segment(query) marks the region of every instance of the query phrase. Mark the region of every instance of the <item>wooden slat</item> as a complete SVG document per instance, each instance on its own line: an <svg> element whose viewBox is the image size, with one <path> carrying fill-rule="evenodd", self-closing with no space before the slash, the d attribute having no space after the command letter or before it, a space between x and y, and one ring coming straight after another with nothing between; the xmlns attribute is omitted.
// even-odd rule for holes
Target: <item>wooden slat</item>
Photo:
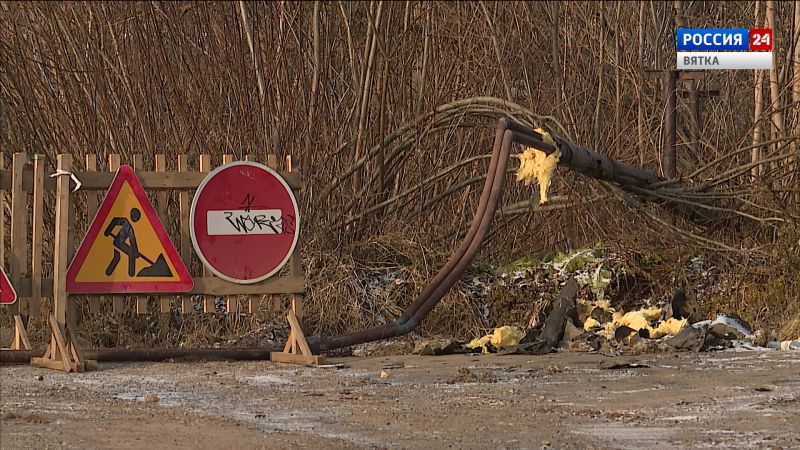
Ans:
<svg viewBox="0 0 800 450"><path fill-rule="evenodd" d="M200 155L199 160L199 170L204 175L212 170L212 164L210 155ZM205 313L213 313L216 309L213 296L205 296L203 303ZM203 263L202 273L204 277L212 277L213 275L207 267ZM223 163L227 163L224 155L223 157Z"/></svg>
<svg viewBox="0 0 800 450"><path fill-rule="evenodd" d="M69 228L70 200L69 177L59 175L57 182L55 213L55 227L53 271L54 275L53 285L54 313L56 321L65 327L67 319L67 311L68 295L66 291L66 274L68 266L68 259L67 236L70 232ZM70 171L72 159L71 155L62 154L57 156L57 166L59 170Z"/></svg>
<svg viewBox="0 0 800 450"><path fill-rule="evenodd" d="M87 206L86 212L87 222L87 231L98 209L98 200L97 193L89 191L90 192L86 192ZM96 314L102 312L102 307L101 296L93 295L89 297L89 312ZM85 167L87 172L95 172L97 169L97 158L96 154L88 154L85 158Z"/></svg>
<svg viewBox="0 0 800 450"><path fill-rule="evenodd" d="M193 277L194 286L189 295L210 295L215 296L238 295L279 294L296 293L304 293L305 281L303 277L294 276L272 277L259 283L243 285L228 282L216 277L201 277ZM30 297L32 278L23 278L15 289L20 297ZM42 297L47 298L53 296L53 278L42 278Z"/></svg>
<svg viewBox="0 0 800 450"><path fill-rule="evenodd" d="M190 201L189 192L180 190L179 195L180 233L180 250L181 258L191 271L191 257L192 247L190 239L189 223L190 205ZM190 296L183 296L181 299L181 313L186 314L193 310L193 304ZM184 173L189 173L188 161L185 153L178 156L178 171Z"/></svg>
<svg viewBox="0 0 800 450"><path fill-rule="evenodd" d="M287 316L290 326L294 330L293 336L295 342L293 346L299 346L300 352L304 355L309 358L311 357L312 353L305 338L299 323L294 312L290 310ZM297 350L299 349L294 349L293 353L298 353Z"/></svg>
<svg viewBox="0 0 800 450"><path fill-rule="evenodd" d="M126 306L125 297L120 295L114 295L112 298L112 310L114 314L122 314L126 311ZM121 164L120 159L120 155L116 154L108 154L108 168L109 172L113 180L113 176L117 171ZM109 188L107 185L105 189ZM110 180L109 183L110 186Z"/></svg>
<svg viewBox="0 0 800 450"><path fill-rule="evenodd" d="M76 247L74 231L76 216L74 209L74 202L70 201L69 204L68 214L67 239L67 266L74 256ZM77 308L77 301L73 298L72 300L67 302L67 322L72 323L77 325L79 318ZM71 192L73 188L71 177L66 175L60 175L59 178L65 178L67 189ZM55 188L58 189L58 183ZM70 161L70 167L72 164L70 159Z"/></svg>
<svg viewBox="0 0 800 450"><path fill-rule="evenodd" d="M299 238L298 240L293 253L288 262L289 275L303 277L301 260L299 256L300 244ZM291 308L299 323L302 324L302 318L304 313L303 304L304 299L303 294L292 294L291 299ZM286 171L290 173L297 169L297 165L291 155L287 155L285 164L286 166ZM299 226L295 230L296 233L300 233ZM297 222L299 225L299 220Z"/></svg>
<svg viewBox="0 0 800 450"><path fill-rule="evenodd" d="M15 329L13 342L12 349L17 350L29 350L32 348L29 341L24 323L19 315L14 315L14 327Z"/></svg>
<svg viewBox="0 0 800 450"><path fill-rule="evenodd" d="M227 313L239 313L239 308L238 297L233 296L226 299ZM227 164L234 161L234 156L226 153L223 157L223 164ZM245 156L245 161L249 161L250 154Z"/></svg>
<svg viewBox="0 0 800 450"><path fill-rule="evenodd" d="M306 365L321 365L325 363L325 356L313 355L310 358L300 354L279 352L272 352L270 355L270 361L278 363L286 363Z"/></svg>
<svg viewBox="0 0 800 450"><path fill-rule="evenodd" d="M283 310L283 300L281 296L277 295L271 295L270 298L273 311ZM267 155L267 166L276 171L279 169L278 164L278 159L277 155L271 153Z"/></svg>
<svg viewBox="0 0 800 450"><path fill-rule="evenodd" d="M51 337L56 343L58 349L57 356L60 355L60 360L63 365L63 370L68 372L72 370L70 354L68 353L67 346L63 333L64 328L61 323L59 323L55 317L51 315L49 319L51 327ZM67 188L68 190L68 183Z"/></svg>
<svg viewBox="0 0 800 450"><path fill-rule="evenodd" d="M139 295L135 297L136 311L137 314L143 314L147 313L148 297L147 295ZM143 158L141 154L134 154L133 159L133 165L134 171L138 172L144 170Z"/></svg>
<svg viewBox="0 0 800 450"><path fill-rule="evenodd" d="M156 195L156 210L162 222L165 226L169 223L167 213L167 191L159 191ZM166 156L162 154L155 155L155 164L154 169L158 172L166 172ZM170 304L171 298L168 296L161 296L159 300L159 309L161 313L170 313Z"/></svg>
<svg viewBox="0 0 800 450"><path fill-rule="evenodd" d="M32 261L31 274L32 284L30 304L30 315L36 315L39 313L41 305L41 291L43 240L44 222L43 218L44 188L44 158L36 158L34 165L34 179L33 212L32 243Z"/></svg>
<svg viewBox="0 0 800 450"><path fill-rule="evenodd" d="M25 153L14 153L12 161L11 216L11 251L9 255L10 260L9 267L10 271L9 275L12 285L16 286L27 273L28 260L27 255L27 195L22 188L23 171L27 157ZM27 300L19 296L18 302L10 307L15 315L17 311L27 311Z"/></svg>
<svg viewBox="0 0 800 450"><path fill-rule="evenodd" d="M189 172L185 173L172 171L164 173L153 171L145 171L137 174L138 179L146 190L192 190L197 188L204 178L205 174L197 172ZM113 180L114 172L91 172L79 171L73 173L81 182L81 190L86 191L94 190L99 191L106 191ZM12 174L10 169L0 170L0 190L10 190L12 185ZM293 173L279 172L292 189L300 189L300 173ZM33 192L33 176L31 172L26 172L23 176L23 191ZM50 191L55 191L55 178L45 178L45 190Z"/></svg>

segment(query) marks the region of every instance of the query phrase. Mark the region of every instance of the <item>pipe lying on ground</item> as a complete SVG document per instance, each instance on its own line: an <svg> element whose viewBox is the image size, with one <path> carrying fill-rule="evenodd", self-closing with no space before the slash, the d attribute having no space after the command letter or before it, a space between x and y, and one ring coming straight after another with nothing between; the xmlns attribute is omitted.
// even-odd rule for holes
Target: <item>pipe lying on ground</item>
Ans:
<svg viewBox="0 0 800 450"><path fill-rule="evenodd" d="M459 279L478 251L493 219L502 193L511 146L515 143L537 148L549 154L556 150L556 146L543 142L543 134L503 117L498 122L490 163L482 193L469 230L463 241L442 269L437 272L407 310L392 323L335 337L312 336L307 339L313 353L399 336L410 332L420 324L446 293ZM571 143L557 137L553 137L561 153L559 164L593 178L612 182L629 191L641 193L640 189L665 180L656 174L617 161L607 156ZM682 214L699 223L714 219L711 211L697 207L672 203L654 198L652 200L667 204L673 208L674 212Z"/></svg>
<svg viewBox="0 0 800 450"><path fill-rule="evenodd" d="M325 338L318 336L312 336L307 340L311 349L316 352L349 346L361 343L374 341L406 334L416 328L441 299L459 279L478 251L492 221L501 197L505 178L505 173L513 140L513 132L509 130L509 119L500 119L498 123L489 168L480 199L469 230L463 241L446 264L431 280L405 312L392 323L336 337Z"/></svg>
<svg viewBox="0 0 800 450"><path fill-rule="evenodd" d="M272 348L221 349L211 348L134 348L130 349L112 348L104 349L90 349L82 351L84 359L102 362L149 361L153 362L171 359L192 360L270 360L270 351L278 351L282 349ZM2 349L0 353L0 364L29 364L32 357L41 357L45 350L10 350Z"/></svg>

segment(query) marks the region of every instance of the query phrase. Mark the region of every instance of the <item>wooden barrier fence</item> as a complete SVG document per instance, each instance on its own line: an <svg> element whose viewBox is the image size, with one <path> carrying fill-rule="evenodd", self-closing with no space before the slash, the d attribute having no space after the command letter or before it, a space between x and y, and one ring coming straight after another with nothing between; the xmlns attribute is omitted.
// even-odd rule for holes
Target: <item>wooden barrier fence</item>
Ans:
<svg viewBox="0 0 800 450"><path fill-rule="evenodd" d="M46 168L47 161L39 157L16 152L7 170L0 154L0 194L10 194L10 251L6 251L5 227L6 212L0 207L0 265L8 259L9 277L20 298L16 304L6 306L15 319L15 349L20 349L27 338L21 317L41 314L42 298L53 298L53 312L56 321L67 333L77 322L76 296L67 296L65 277L69 261L97 211L101 194L107 190L122 162L121 155L111 154L105 164L94 155L87 155L80 171L70 155L58 155L55 170ZM300 262L298 244L284 269L274 276L255 284L235 284L214 276L196 257L190 238L190 210L193 192L213 168L212 156L199 154L196 168L191 168L188 156L183 154L175 156L174 169L168 169L168 155L155 155L152 168L146 166L142 155L134 154L130 163L193 278L194 286L190 293L179 295L155 295L113 296L79 295L87 300L89 313L102 313L109 310L116 314L126 313L131 307L138 315L152 312L169 313L173 308L185 314L197 311L208 313L219 312L214 298L226 297L221 309L228 313L251 314L263 306L278 310L286 308L283 298L290 297L289 320L302 317L305 281ZM301 176L296 165L288 155L281 169L276 155L268 155L265 164L279 173L295 193L301 189ZM288 358L294 362L315 362L311 354L299 355L304 340L301 330L293 325L286 352L298 355ZM54 223L53 235L45 236L45 224ZM52 264L47 270L44 254L53 255ZM233 162L233 155L223 155L221 163ZM79 216L83 226L78 235L75 224ZM81 184L73 193L76 178ZM245 160L254 161L253 155L246 155ZM56 343L50 342L54 352Z"/></svg>

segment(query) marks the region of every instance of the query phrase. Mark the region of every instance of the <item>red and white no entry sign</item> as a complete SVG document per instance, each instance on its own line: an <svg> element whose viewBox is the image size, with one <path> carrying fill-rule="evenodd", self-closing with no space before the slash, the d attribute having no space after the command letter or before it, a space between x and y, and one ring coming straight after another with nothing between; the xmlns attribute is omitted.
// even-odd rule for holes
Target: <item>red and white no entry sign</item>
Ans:
<svg viewBox="0 0 800 450"><path fill-rule="evenodd" d="M259 282L278 272L291 256L297 243L299 234L299 211L297 202L291 190L283 178L270 168L259 163L238 161L224 165L210 172L200 185L194 197L190 214L190 232L193 245L200 259L216 276L235 283L246 284Z"/></svg>
<svg viewBox="0 0 800 450"><path fill-rule="evenodd" d="M0 304L11 304L15 303L17 299L17 295L14 289L4 271L2 267L0 267Z"/></svg>

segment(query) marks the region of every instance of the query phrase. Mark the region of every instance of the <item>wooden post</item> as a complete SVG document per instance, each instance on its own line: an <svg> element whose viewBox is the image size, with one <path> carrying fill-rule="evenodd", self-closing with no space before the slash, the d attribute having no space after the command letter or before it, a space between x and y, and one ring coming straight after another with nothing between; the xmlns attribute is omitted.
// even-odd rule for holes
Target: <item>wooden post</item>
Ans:
<svg viewBox="0 0 800 450"><path fill-rule="evenodd" d="M270 295L272 303L272 311L279 311L283 309L283 303L281 295ZM277 155L271 153L267 155L267 166L271 168L276 171L279 171Z"/></svg>
<svg viewBox="0 0 800 450"><path fill-rule="evenodd" d="M112 298L112 310L114 314L122 314L126 311L126 306L125 297L121 295L114 295ZM121 164L120 159L120 155L116 154L108 154L108 168L109 172L117 172Z"/></svg>
<svg viewBox="0 0 800 450"><path fill-rule="evenodd" d="M98 200L97 193L93 191L87 191L86 196L87 206L86 210L87 224L87 229L93 220L98 208ZM102 310L102 297L95 295L89 296L89 313L100 313ZM94 154L88 154L85 158L85 167L87 172L95 172L97 169L97 156Z"/></svg>
<svg viewBox="0 0 800 450"><path fill-rule="evenodd" d="M66 288L66 276L68 261L67 235L70 211L69 184L70 178L66 176L59 176L56 181L56 205L54 255L53 271L54 275L53 279L54 313L56 321L62 326L66 326L67 297ZM67 172L71 170L71 155L58 155L58 169Z"/></svg>
<svg viewBox="0 0 800 450"><path fill-rule="evenodd" d="M167 215L167 190L156 192L156 209L161 221L165 226L169 223ZM164 154L156 154L155 159L154 168L156 172L166 172L166 158ZM166 296L161 296L159 300L159 309L161 313L170 313L170 297ZM189 268L189 261L185 260L184 262Z"/></svg>
<svg viewBox="0 0 800 450"><path fill-rule="evenodd" d="M135 297L136 311L137 314L143 314L147 313L148 297L147 295L139 295ZM133 159L133 168L135 172L139 172L144 171L143 159L141 154L134 154Z"/></svg>
<svg viewBox="0 0 800 450"><path fill-rule="evenodd" d="M10 262L9 267L10 271L9 276L12 285L19 286L27 271L27 232L26 228L27 216L27 198L23 188L23 176L27 155L23 153L14 153L12 160L11 218L11 251L9 255ZM19 313L27 314L27 301L21 298L15 304L10 306L10 312L15 315Z"/></svg>
<svg viewBox="0 0 800 450"><path fill-rule="evenodd" d="M234 314L239 312L239 295L232 295L225 299L225 305L227 308L229 314ZM222 155L222 164L227 164L233 161L233 155Z"/></svg>
<svg viewBox="0 0 800 450"><path fill-rule="evenodd" d="M271 352L270 359L275 362L282 362L300 364L323 364L325 360L325 356L313 355L311 352L307 342L302 328L303 298L303 294L291 294L291 303L287 318L290 325L290 333L283 352ZM290 276L302 276L302 267L299 255L300 248L299 241L288 263L288 272ZM285 164L287 172L297 171L297 165L293 160L291 155L287 155ZM301 232L298 226L296 233Z"/></svg>
<svg viewBox="0 0 800 450"><path fill-rule="evenodd" d="M49 318L49 323L51 330L51 343L42 358L32 358L31 363L38 366L65 371L82 371L87 368L72 338L72 329L67 312L68 308L69 297L66 291L66 274L68 266L69 241L70 191L69 187L70 176L60 175L56 180L55 226L53 276L53 313ZM67 172L71 170L72 159L70 155L58 155L57 166L60 171Z"/></svg>
<svg viewBox="0 0 800 450"><path fill-rule="evenodd" d="M45 193L44 186L44 159L40 157L35 159L34 166L33 218L32 237L32 256L31 279L31 296L29 314L36 316L40 312L42 288L42 264L43 242L44 238L43 233L44 228L43 207Z"/></svg>
<svg viewBox="0 0 800 450"><path fill-rule="evenodd" d="M200 155L200 164L199 168L200 172L205 173L210 172L212 167L210 155L205 155ZM215 306L214 296L204 296L204 313L212 313L216 311L216 304ZM213 275L209 269L203 264L202 273L204 277L208 276L209 277ZM227 159L231 155L223 155L223 163L228 163ZM187 234L188 236L188 229Z"/></svg>
<svg viewBox="0 0 800 450"><path fill-rule="evenodd" d="M289 271L289 275L294 276L303 276L301 261L298 256L300 247L300 240L299 237L293 253L288 262ZM302 324L303 310L303 294L291 294L291 308L300 324ZM291 155L286 155L286 171L291 172L295 171L299 168L294 163ZM295 232L300 233L299 227Z"/></svg>
<svg viewBox="0 0 800 450"><path fill-rule="evenodd" d="M191 271L191 263L192 245L190 240L189 221L190 207L189 192L182 189L179 193L180 235L180 241L181 245L180 250L181 258ZM181 297L181 310L182 314L189 314L193 309L193 304L191 295L186 295ZM177 162L179 172L189 172L188 161L186 154L179 154Z"/></svg>

